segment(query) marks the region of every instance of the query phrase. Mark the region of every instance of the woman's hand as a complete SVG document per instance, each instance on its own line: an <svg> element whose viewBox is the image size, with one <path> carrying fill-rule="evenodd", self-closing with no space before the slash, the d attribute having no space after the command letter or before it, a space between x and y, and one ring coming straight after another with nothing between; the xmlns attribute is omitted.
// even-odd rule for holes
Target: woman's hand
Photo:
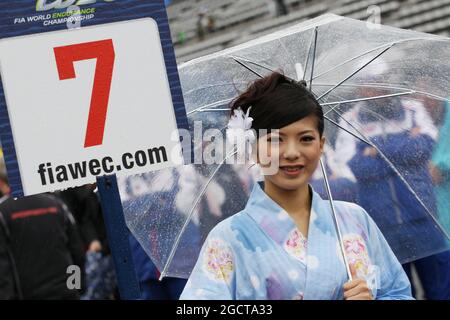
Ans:
<svg viewBox="0 0 450 320"><path fill-rule="evenodd" d="M88 249L88 252L100 252L102 250L102 246L100 242L101 241L95 240L91 242Z"/></svg>
<svg viewBox="0 0 450 320"><path fill-rule="evenodd" d="M353 279L352 281L345 283L343 287L344 291L344 300L373 300L372 291L369 289L365 280L357 277L356 271L353 265L350 265L350 269Z"/></svg>

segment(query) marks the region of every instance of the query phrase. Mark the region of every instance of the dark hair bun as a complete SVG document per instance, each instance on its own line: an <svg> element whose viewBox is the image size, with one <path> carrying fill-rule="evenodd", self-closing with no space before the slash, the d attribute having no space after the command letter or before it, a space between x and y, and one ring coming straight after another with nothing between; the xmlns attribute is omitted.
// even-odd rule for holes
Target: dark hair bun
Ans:
<svg viewBox="0 0 450 320"><path fill-rule="evenodd" d="M252 128L256 130L258 135L258 129L279 129L310 115L314 115L318 120L318 131L322 136L324 128L324 120L322 108L314 96L307 87L306 80L296 81L285 76L278 72L274 72L269 75L259 79L251 83L245 92L242 93L230 103L231 116L236 108L241 108L245 113L251 106L250 115L253 119Z"/></svg>

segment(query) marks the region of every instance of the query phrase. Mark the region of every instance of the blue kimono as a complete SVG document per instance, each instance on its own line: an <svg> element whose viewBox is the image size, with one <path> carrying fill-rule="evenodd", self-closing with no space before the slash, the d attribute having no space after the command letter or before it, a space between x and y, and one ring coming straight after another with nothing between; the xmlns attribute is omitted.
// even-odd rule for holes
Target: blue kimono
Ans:
<svg viewBox="0 0 450 320"><path fill-rule="evenodd" d="M210 233L202 248L200 255L180 299L276 299L343 299L343 285L348 281L334 225L329 201L321 199L319 195L313 191L308 240L301 234L289 214L270 198L266 194L256 182L245 209L217 225ZM344 240L344 245L348 261L354 266L359 277L365 278L376 299L412 299L409 280L378 228L365 211L355 204L338 201L334 202Z"/></svg>

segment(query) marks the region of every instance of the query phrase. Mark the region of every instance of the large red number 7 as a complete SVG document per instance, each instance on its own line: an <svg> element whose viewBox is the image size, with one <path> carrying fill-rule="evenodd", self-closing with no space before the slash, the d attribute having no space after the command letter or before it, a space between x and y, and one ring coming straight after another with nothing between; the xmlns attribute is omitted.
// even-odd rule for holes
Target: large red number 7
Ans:
<svg viewBox="0 0 450 320"><path fill-rule="evenodd" d="M73 62L78 61L92 59L97 59L91 99L84 148L102 144L111 85L115 56L113 44L111 39L104 40L77 44L59 47L55 47L54 51L60 80L72 79L76 77Z"/></svg>

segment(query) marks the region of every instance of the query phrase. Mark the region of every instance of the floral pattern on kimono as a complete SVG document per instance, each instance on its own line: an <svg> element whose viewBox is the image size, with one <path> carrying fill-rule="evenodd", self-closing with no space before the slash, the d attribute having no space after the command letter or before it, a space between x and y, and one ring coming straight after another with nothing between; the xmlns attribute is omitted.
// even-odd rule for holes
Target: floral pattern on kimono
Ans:
<svg viewBox="0 0 450 320"><path fill-rule="evenodd" d="M343 244L348 261L348 263L354 267L356 271L357 277L364 277L367 275L369 267L371 264L370 260L365 243L361 236L357 234L346 234L343 239Z"/></svg>
<svg viewBox="0 0 450 320"><path fill-rule="evenodd" d="M231 276L234 268L233 263L233 258L231 250L226 243L220 239L212 239L208 242L204 256L204 267L211 279L217 281L223 280L228 284L231 280Z"/></svg>
<svg viewBox="0 0 450 320"><path fill-rule="evenodd" d="M289 234L289 235L284 244L284 247L287 252L303 263L306 263L307 245L307 240L300 231L297 228L292 230Z"/></svg>
<svg viewBox="0 0 450 320"><path fill-rule="evenodd" d="M366 280L368 287L372 292L372 296L376 296L376 292L379 285L380 271L378 266L372 264L365 241L360 234L353 233L351 234L346 234L343 238L343 245L348 263L354 268L357 277ZM341 261L343 262L340 244L337 241L336 248Z"/></svg>

